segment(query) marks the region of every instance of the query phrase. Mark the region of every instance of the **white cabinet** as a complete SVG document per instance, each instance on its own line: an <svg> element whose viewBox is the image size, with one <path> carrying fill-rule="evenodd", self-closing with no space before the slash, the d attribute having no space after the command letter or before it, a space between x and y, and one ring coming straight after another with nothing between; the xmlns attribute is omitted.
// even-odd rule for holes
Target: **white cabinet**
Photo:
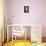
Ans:
<svg viewBox="0 0 46 46"><path fill-rule="evenodd" d="M31 28L31 41L34 42L41 42L42 38L41 40L42 36L42 32L41 28L42 30L41 25L32 25Z"/></svg>

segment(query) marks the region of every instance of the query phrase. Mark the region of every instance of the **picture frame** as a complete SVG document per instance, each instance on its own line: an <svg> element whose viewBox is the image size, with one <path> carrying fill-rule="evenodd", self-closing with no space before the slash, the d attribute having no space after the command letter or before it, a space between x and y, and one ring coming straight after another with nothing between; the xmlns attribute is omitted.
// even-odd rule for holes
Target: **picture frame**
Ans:
<svg viewBox="0 0 46 46"><path fill-rule="evenodd" d="M24 6L24 13L29 13L29 6Z"/></svg>

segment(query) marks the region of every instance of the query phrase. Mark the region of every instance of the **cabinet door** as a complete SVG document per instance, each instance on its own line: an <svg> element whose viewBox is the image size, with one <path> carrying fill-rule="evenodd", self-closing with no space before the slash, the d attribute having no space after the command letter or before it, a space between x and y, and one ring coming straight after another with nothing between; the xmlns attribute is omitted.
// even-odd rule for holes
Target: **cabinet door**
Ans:
<svg viewBox="0 0 46 46"><path fill-rule="evenodd" d="M34 42L41 42L42 35L41 26L37 25L33 26L31 28L31 41Z"/></svg>

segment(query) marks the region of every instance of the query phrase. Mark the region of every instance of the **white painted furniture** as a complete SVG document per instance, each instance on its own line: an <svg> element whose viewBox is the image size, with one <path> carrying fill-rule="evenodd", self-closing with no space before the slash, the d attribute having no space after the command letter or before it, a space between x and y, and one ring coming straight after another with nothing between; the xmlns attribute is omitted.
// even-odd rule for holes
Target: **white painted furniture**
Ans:
<svg viewBox="0 0 46 46"><path fill-rule="evenodd" d="M14 24L14 25L9 25L7 26L7 43L9 39L9 35L11 33L12 35L11 37L12 37L12 42L13 42L13 36L15 36L15 40L16 40L16 36L23 36L23 33L25 37L25 40L26 40L26 38L28 35L26 34L26 31L29 31L28 29L30 29L30 36L29 37L31 37L31 42L41 42L41 38L42 38L42 28L41 28L41 25L31 25L29 24L29 25L26 24L26 25L23 24L21 25L21 24ZM9 26L12 26L13 27L12 30L11 29L9 34L9 30L8 30L9 28L8 28ZM26 26L30 26L30 28L27 29L27 27ZM23 27L25 28L23 29ZM24 27L25 26L25 27ZM27 32L28 33L28 32Z"/></svg>
<svg viewBox="0 0 46 46"><path fill-rule="evenodd" d="M25 38L25 41L26 41L26 38L29 35L28 31L29 31L29 29L26 29L26 26L29 26L29 25L23 25L23 24L21 25L21 24L19 25L19 24L9 25L7 26L7 43L9 41L10 35L12 37L12 42L13 42L13 38L15 36L15 40L16 40L16 36L19 36L19 37L24 35ZM12 31L10 27L12 27ZM27 32L26 31L27 30ZM25 26L25 27L24 26ZM24 28L23 27L24 27ZM28 34L28 35L27 34ZM11 35L12 35L12 36Z"/></svg>
<svg viewBox="0 0 46 46"><path fill-rule="evenodd" d="M42 30L41 25L32 25L31 28L31 41L34 42L41 42L42 38Z"/></svg>
<svg viewBox="0 0 46 46"><path fill-rule="evenodd" d="M16 39L16 35L18 37L23 36L25 32L22 25L14 25L13 29L12 30L12 43L13 41L13 36L15 36L15 41Z"/></svg>
<svg viewBox="0 0 46 46"><path fill-rule="evenodd" d="M15 40L16 40L16 36L23 36L25 34L26 36L25 31L23 28L23 25L18 25L14 24L16 25L8 25L7 28L7 43L9 41L10 37L11 34L12 36L11 35L12 39L12 43L13 41L13 36L15 36ZM10 27L12 27L12 31L11 28Z"/></svg>

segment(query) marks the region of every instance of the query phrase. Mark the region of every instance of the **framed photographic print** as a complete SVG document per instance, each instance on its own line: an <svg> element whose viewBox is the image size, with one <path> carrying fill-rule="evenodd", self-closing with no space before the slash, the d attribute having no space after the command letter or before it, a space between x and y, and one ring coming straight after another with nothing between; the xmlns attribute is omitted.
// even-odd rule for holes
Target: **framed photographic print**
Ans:
<svg viewBox="0 0 46 46"><path fill-rule="evenodd" d="M29 13L29 6L24 6L24 13Z"/></svg>

